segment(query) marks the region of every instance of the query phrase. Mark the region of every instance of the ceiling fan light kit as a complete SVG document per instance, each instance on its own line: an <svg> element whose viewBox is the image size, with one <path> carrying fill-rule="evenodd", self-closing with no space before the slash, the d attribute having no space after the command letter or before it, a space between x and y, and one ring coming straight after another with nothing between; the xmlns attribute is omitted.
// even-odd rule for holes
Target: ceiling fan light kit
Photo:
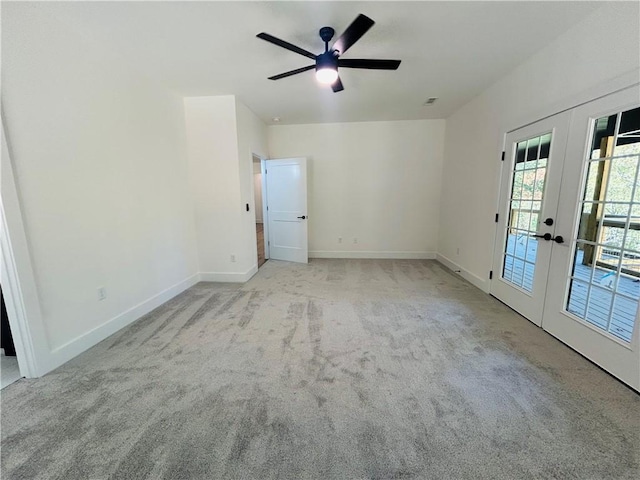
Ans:
<svg viewBox="0 0 640 480"><path fill-rule="evenodd" d="M335 83L338 78L338 73L336 69L330 68L320 68L322 69L317 69L316 74L316 78L320 83L327 84L331 84Z"/></svg>
<svg viewBox="0 0 640 480"><path fill-rule="evenodd" d="M338 58L331 50L317 56L316 65L316 78L320 83L329 84L333 84L338 78Z"/></svg>
<svg viewBox="0 0 640 480"><path fill-rule="evenodd" d="M304 72L315 68L317 81L323 84L330 84L334 92L338 92L344 89L338 73L338 67L349 68L385 70L395 70L400 66L401 60L359 59L341 59L340 57L354 44L373 26L375 22L361 13L347 28L330 49L328 45L336 32L333 28L325 26L320 29L319 34L325 45L325 52L317 55L264 32L257 35L257 37L286 49L315 60L315 64L293 70L269 77L270 80L277 80Z"/></svg>

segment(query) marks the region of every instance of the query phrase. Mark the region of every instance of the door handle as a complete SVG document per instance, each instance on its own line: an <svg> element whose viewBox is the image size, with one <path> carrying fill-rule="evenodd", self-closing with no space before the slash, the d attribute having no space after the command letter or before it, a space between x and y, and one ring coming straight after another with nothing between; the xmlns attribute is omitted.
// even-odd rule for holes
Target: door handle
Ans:
<svg viewBox="0 0 640 480"><path fill-rule="evenodd" d="M299 216L296 218L301 219L306 219L306 217L304 214L303 216Z"/></svg>
<svg viewBox="0 0 640 480"><path fill-rule="evenodd" d="M541 238L545 240L546 241L554 241L559 244L560 244L564 243L564 239L563 237L559 235L555 237L553 237L550 233L546 233L542 235L537 234L531 235L536 238Z"/></svg>
<svg viewBox="0 0 640 480"><path fill-rule="evenodd" d="M552 240L552 236L550 233L546 233L542 235L537 234L533 235L533 237L540 238L545 239L543 240L548 241Z"/></svg>
<svg viewBox="0 0 640 480"><path fill-rule="evenodd" d="M549 226L553 225L554 221L552 218L546 218L543 223L548 226Z"/></svg>

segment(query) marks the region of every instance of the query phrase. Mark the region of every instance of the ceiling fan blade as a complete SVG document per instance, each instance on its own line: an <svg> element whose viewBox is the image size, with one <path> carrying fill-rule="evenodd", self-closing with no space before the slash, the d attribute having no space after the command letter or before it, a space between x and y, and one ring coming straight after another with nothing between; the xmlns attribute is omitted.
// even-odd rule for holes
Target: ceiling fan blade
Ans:
<svg viewBox="0 0 640 480"><path fill-rule="evenodd" d="M341 56L355 43L373 26L375 22L367 16L360 14L347 28L333 45L333 49L338 51Z"/></svg>
<svg viewBox="0 0 640 480"><path fill-rule="evenodd" d="M301 73L315 68L315 65L311 65L304 67L283 73L270 77L268 77L268 79L273 80L277 80L283 78Z"/></svg>
<svg viewBox="0 0 640 480"><path fill-rule="evenodd" d="M344 88L340 78L338 77L336 81L331 85L333 92L335 92L336 93L341 91L345 89Z"/></svg>
<svg viewBox="0 0 640 480"><path fill-rule="evenodd" d="M352 68L369 69L392 70L396 70L399 66L401 62L400 60L391 60L369 59L338 59L338 67Z"/></svg>
<svg viewBox="0 0 640 480"><path fill-rule="evenodd" d="M256 35L257 37L286 49L307 57L315 60L316 55L310 52L285 41L263 32Z"/></svg>

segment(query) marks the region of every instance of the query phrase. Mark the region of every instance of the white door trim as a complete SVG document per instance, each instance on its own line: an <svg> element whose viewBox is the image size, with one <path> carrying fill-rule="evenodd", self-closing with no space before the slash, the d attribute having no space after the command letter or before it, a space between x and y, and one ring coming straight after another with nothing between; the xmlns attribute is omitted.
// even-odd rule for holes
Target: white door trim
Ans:
<svg viewBox="0 0 640 480"><path fill-rule="evenodd" d="M0 241L2 253L1 279L8 319L12 334L21 375L30 378L38 377L46 372L50 360L51 354L41 311L37 288L28 246L10 154L6 132L6 126L3 114L0 118L2 134L1 168L0 227Z"/></svg>
<svg viewBox="0 0 640 480"><path fill-rule="evenodd" d="M267 185L265 192L267 199L266 205L267 211L267 222L269 226L269 252L274 247L274 258L282 260L303 263L308 263L309 258L308 241L308 196L307 157L291 157L265 160L265 181ZM284 199L277 196L283 192L269 190L269 184L273 189L275 178L279 178L277 172L281 173L283 168L289 169L293 166L297 168L296 180L278 185L281 187L285 186L288 194ZM277 232L275 226L281 227L285 225L297 225L284 236L278 235L279 240L285 243L281 245L272 238Z"/></svg>
<svg viewBox="0 0 640 480"><path fill-rule="evenodd" d="M263 234L264 244L265 260L270 258L269 243L268 211L267 204L267 192L266 169L266 162L268 159L260 156L261 162L261 172L262 192L261 190L262 197L263 219Z"/></svg>

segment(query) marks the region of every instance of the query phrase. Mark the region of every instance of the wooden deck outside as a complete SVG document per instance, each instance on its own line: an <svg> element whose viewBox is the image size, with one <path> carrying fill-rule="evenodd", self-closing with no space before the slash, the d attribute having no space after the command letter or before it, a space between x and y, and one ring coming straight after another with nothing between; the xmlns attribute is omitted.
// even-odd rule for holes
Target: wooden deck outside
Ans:
<svg viewBox="0 0 640 480"><path fill-rule="evenodd" d="M567 310L590 323L597 326L630 343L640 296L640 281L636 278L621 274L615 286L616 273L600 267L593 268L582 264L582 251L578 250L575 268ZM538 243L537 239L525 236L509 235L506 260L503 277L530 292L533 286L534 269ZM613 307L610 324L608 319L613 301Z"/></svg>

